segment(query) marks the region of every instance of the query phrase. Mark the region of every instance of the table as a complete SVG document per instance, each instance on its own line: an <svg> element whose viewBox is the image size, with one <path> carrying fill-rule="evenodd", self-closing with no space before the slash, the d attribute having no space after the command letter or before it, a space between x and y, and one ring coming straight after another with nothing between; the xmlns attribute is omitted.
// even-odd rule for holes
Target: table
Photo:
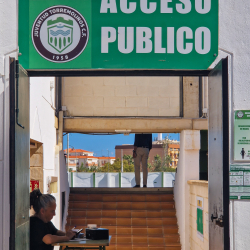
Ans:
<svg viewBox="0 0 250 250"><path fill-rule="evenodd" d="M109 239L103 240L92 240L83 238L83 239L75 241L62 242L53 244L51 245L56 246L60 246L60 250L62 250L63 245L64 247L66 246L65 250L76 249L84 250L87 249L93 249L106 250L106 246L110 246L109 245L111 238L111 236L109 236Z"/></svg>

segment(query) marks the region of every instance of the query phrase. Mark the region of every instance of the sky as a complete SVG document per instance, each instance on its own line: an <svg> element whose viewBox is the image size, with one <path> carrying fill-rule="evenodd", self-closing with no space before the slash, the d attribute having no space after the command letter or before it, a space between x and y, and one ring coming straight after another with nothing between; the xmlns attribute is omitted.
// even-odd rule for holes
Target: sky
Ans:
<svg viewBox="0 0 250 250"><path fill-rule="evenodd" d="M131 134L126 136L122 134L108 135L92 135L86 134L70 133L69 136L69 146L70 148L74 147L76 149L81 149L89 151L94 152L94 156L104 156L115 157L115 146L118 145L129 144L133 144L134 142L134 134ZM163 139L167 137L174 140L178 140L179 142L179 138L180 138L178 133L165 133L161 135ZM67 149L67 135L65 134L63 138L63 149ZM154 133L152 136L154 142L154 138L158 136L159 135Z"/></svg>

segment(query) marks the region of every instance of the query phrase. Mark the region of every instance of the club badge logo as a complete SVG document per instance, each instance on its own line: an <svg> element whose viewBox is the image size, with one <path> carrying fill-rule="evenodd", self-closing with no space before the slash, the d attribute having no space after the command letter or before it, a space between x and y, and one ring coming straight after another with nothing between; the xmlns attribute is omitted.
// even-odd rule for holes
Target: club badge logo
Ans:
<svg viewBox="0 0 250 250"><path fill-rule="evenodd" d="M79 56L83 51L85 49L88 42L89 35L89 31L87 23L83 16L76 10L68 6L53 6L47 9L40 13L36 19L33 24L32 31L32 38L33 44L38 53L44 58L49 61L57 63L64 63L72 60Z"/></svg>
<svg viewBox="0 0 250 250"><path fill-rule="evenodd" d="M243 118L244 114L242 111L238 111L237 114L238 119L239 118Z"/></svg>

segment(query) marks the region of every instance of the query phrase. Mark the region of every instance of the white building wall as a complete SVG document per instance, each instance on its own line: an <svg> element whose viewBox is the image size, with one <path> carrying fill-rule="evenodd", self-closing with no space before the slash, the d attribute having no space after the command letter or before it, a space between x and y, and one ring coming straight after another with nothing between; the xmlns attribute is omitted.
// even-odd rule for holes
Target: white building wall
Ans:
<svg viewBox="0 0 250 250"><path fill-rule="evenodd" d="M51 88L54 84L54 78L48 78L30 78L30 138L43 143L43 154L44 184L43 182L44 193L46 193L48 188L47 184L49 176L55 176L55 154L56 138L55 117L54 105L54 92L55 88Z"/></svg>
<svg viewBox="0 0 250 250"><path fill-rule="evenodd" d="M84 77L80 78L74 77L63 78L62 97L62 104L68 107L65 116L152 116L179 116L180 101L179 88L179 77Z"/></svg>
<svg viewBox="0 0 250 250"><path fill-rule="evenodd" d="M40 78L30 78L30 138L37 141L41 142L43 145L43 187L44 193L48 193L48 187L50 180L50 176L55 176L59 179L61 174L59 170L60 162L62 163L63 159L61 161L58 150L56 139L55 116L55 112L54 108L55 104L55 90L54 85L55 79L54 77ZM61 223L61 216L60 196L61 192L66 191L68 188L62 188L63 182L57 181L58 189L58 193L52 193L55 197L57 201L56 215L53 219L53 224L58 228L64 227Z"/></svg>
<svg viewBox="0 0 250 250"><path fill-rule="evenodd" d="M15 0L2 0L0 3L0 184L0 249L9 249L9 156L9 65L9 56L17 57L18 46L17 45L17 10L18 2ZM226 53L220 52L220 57L224 57L228 55L230 58L230 62L233 70L230 75L230 84L232 93L231 108L231 112L235 109L250 109L250 79L250 73L249 69L250 61L250 57L249 40L250 36L249 32L250 24L249 20L250 6L248 0L234 1L236 0L220 0L219 3L220 10L219 45L221 49L226 50L231 53ZM231 239L235 239L231 243L231 249L238 250L246 250L250 244L250 238L247 236L250 229L250 224L246 223L250 218L250 202L246 201L236 201L230 204L234 209L231 213L231 225L233 225L233 230L231 230ZM49 170L49 164L45 160L44 165Z"/></svg>
<svg viewBox="0 0 250 250"><path fill-rule="evenodd" d="M220 49L220 58L228 56L229 58L229 79L231 99L230 106L230 130L231 134L230 139L230 162L234 164L233 157L233 121L234 117L233 114L234 110L243 109L250 110L250 73L249 69L250 61L250 51L249 46L250 36L249 32L250 28L250 24L249 20L250 16L250 8L249 1L245 0L240 1L230 0L220 0L219 6L220 8L219 45ZM230 248L233 250L245 250L249 249L250 241L249 233L250 229L250 225L248 222L250 219L250 201L231 201L230 208L231 208L230 215L230 234L231 244Z"/></svg>
<svg viewBox="0 0 250 250"><path fill-rule="evenodd" d="M17 58L18 53L17 38L17 19L18 15L17 2L16 0L2 0L0 3L0 249L9 249L9 233L10 229L9 220L9 213L10 209L9 204L9 57L13 57Z"/></svg>
<svg viewBox="0 0 250 250"><path fill-rule="evenodd" d="M177 170L177 172L175 176L174 197L176 209L176 213L179 229L180 239L182 247L182 250L194 250L190 249L189 234L189 198L189 191L188 180L199 180L199 160L200 138L200 131L196 130L183 130L180 135L180 152Z"/></svg>

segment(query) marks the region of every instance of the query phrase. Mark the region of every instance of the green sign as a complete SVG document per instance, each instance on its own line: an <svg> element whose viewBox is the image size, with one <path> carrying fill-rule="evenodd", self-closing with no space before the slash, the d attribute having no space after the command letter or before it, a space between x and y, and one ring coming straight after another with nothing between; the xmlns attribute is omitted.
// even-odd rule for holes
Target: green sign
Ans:
<svg viewBox="0 0 250 250"><path fill-rule="evenodd" d="M21 0L19 6L19 42L20 62L25 69L43 70L66 69L181 69L198 70L207 69L215 59L218 53L218 0L71 0Z"/></svg>
<svg viewBox="0 0 250 250"><path fill-rule="evenodd" d="M196 199L197 203L197 234L200 239L203 240L204 235L203 230L203 213L204 203L204 199L202 197L198 197L197 195Z"/></svg>
<svg viewBox="0 0 250 250"><path fill-rule="evenodd" d="M245 161L250 161L250 110L237 110L239 111L235 111L234 130L234 160Z"/></svg>

